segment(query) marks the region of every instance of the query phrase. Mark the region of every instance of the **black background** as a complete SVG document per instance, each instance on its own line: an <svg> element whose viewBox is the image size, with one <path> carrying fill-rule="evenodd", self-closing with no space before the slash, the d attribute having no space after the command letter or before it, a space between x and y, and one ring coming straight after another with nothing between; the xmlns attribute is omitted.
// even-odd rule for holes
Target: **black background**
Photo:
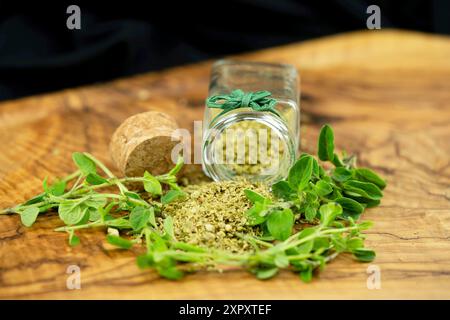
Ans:
<svg viewBox="0 0 450 320"><path fill-rule="evenodd" d="M115 301L69 301L65 300L53 301L0 301L0 305L2 312L10 314L18 314L23 315L29 313L31 317L44 317L48 319L61 319L62 317L72 319L85 319L87 314L91 317L97 317L101 319L124 319L132 317L142 317L150 319L223 319L256 319L260 320L271 319L341 319L356 318L360 319L369 318L379 319L398 315L405 319L417 318L417 315L433 310L433 314L445 314L449 306L449 301L396 301L392 300L386 301L354 301L350 300L342 301L321 301L305 300L301 301L289 300L276 300L272 301L262 300L220 300L216 301L208 300L147 300L133 301L129 300ZM213 306L222 310L225 304L231 305L244 304L271 305L271 312L267 315L230 314L226 315L219 313L209 317L196 315L186 316L179 315L180 308L187 306Z"/></svg>
<svg viewBox="0 0 450 320"><path fill-rule="evenodd" d="M353 30L366 29L367 7L372 3L381 7L382 28L400 28L436 33L448 34L450 29L450 1L441 0L381 1L347 0L313 1L277 0L268 1L256 0L213 0L201 2L189 1L129 1L111 2L77 1L56 1L52 3L41 1L0 1L0 100L9 99L78 85L106 80L128 75L240 52L253 50ZM66 26L67 8L72 3L81 7L81 30L68 30Z"/></svg>

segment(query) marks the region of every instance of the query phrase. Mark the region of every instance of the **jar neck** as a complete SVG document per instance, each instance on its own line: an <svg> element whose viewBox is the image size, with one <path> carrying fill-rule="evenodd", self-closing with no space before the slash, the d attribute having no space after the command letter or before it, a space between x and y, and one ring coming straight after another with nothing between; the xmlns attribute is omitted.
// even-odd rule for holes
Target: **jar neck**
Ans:
<svg viewBox="0 0 450 320"><path fill-rule="evenodd" d="M249 112L240 110L239 112L230 112L215 118L213 122L207 125L203 134L202 163L205 173L215 181L230 180L238 178L244 178L255 182L259 181L269 183L274 183L286 177L289 169L295 161L296 156L295 137L292 137L285 121L276 115L265 112ZM276 136L278 143L280 143L284 151L281 156L278 162L274 163L275 168L268 174L255 173L237 174L226 165L218 159L217 150L220 139L225 135L227 130L239 123L245 121L253 121L267 128L272 134Z"/></svg>

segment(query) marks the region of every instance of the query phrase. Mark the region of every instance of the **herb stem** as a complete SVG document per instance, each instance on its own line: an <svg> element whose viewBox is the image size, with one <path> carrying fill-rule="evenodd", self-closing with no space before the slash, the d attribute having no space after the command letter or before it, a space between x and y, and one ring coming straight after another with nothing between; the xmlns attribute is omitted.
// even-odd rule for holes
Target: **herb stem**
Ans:
<svg viewBox="0 0 450 320"><path fill-rule="evenodd" d="M258 244L265 247L269 247L269 248L273 247L273 244L256 238L255 237L243 235L239 233L240 234L237 234L239 237L247 241L248 242L253 242L256 244Z"/></svg>
<svg viewBox="0 0 450 320"><path fill-rule="evenodd" d="M8 208L4 209L0 211L0 215L5 214L10 214L15 213L14 208Z"/></svg>
<svg viewBox="0 0 450 320"><path fill-rule="evenodd" d="M47 202L45 201L42 201L38 202L27 205L25 203L17 205L17 206L4 209L0 211L0 215L4 214L8 214L19 213L17 212L19 208L24 208L34 206L39 207L39 206L47 204ZM81 174L80 170L77 170L72 173L61 179L61 181L66 183L72 180L77 177L81 176ZM34 197L39 197L45 195L45 193L41 193L37 195Z"/></svg>
<svg viewBox="0 0 450 320"><path fill-rule="evenodd" d="M147 249L147 253L150 253L151 251L151 233L152 231L148 227L144 229L144 233Z"/></svg>
<svg viewBox="0 0 450 320"><path fill-rule="evenodd" d="M304 260L313 256L312 254L300 254L296 255L290 255L287 257L289 261L291 261Z"/></svg>
<svg viewBox="0 0 450 320"><path fill-rule="evenodd" d="M89 196L89 197L94 198L112 198L122 200L125 198L126 200L131 202L135 204L142 205L148 207L152 206L147 202L145 200L137 199L136 199L122 195L115 194L109 193L97 193L99 194L94 194Z"/></svg>
<svg viewBox="0 0 450 320"><path fill-rule="evenodd" d="M81 175L81 174L80 170L77 170L71 174L67 176L60 180L67 183L68 182Z"/></svg>
<svg viewBox="0 0 450 320"><path fill-rule="evenodd" d="M97 227L105 225L99 220L93 222L81 225L69 226L61 227L54 229L54 231L61 232L65 232L77 230L81 229Z"/></svg>
<svg viewBox="0 0 450 320"><path fill-rule="evenodd" d="M97 159L92 155L88 153L83 153L83 154L94 162L97 166L101 168L101 169L108 177L112 179L116 179L115 181L121 192L123 194L129 190L119 181L121 180L117 180L113 173L100 161Z"/></svg>
<svg viewBox="0 0 450 320"><path fill-rule="evenodd" d="M79 185L80 182L82 178L82 175L80 174L70 190L65 194L68 195L72 194Z"/></svg>
<svg viewBox="0 0 450 320"><path fill-rule="evenodd" d="M273 249L282 250L284 251L298 246L309 241L322 236L329 235L337 233L342 233L354 230L359 230L359 226L351 226L353 227L349 227L334 229L321 230L319 229L315 232L310 235L295 241L295 238L298 237L298 234L295 234L289 238L285 241L273 247Z"/></svg>

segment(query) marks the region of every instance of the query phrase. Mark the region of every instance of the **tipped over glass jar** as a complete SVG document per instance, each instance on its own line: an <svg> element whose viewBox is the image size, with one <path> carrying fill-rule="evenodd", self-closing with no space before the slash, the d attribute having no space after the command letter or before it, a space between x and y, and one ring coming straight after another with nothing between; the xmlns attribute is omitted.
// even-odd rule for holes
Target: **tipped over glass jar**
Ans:
<svg viewBox="0 0 450 320"><path fill-rule="evenodd" d="M213 65L210 80L209 93L206 103L204 116L202 148L202 164L204 173L215 181L230 180L242 178L255 182L264 182L272 184L286 177L297 156L299 141L300 111L299 106L299 86L298 73L292 65L224 60L220 60Z"/></svg>

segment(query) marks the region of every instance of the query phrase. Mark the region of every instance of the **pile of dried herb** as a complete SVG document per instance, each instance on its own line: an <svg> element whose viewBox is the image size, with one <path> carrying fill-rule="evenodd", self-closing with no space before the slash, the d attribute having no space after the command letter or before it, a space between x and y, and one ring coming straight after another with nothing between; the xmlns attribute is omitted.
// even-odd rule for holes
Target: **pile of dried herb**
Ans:
<svg viewBox="0 0 450 320"><path fill-rule="evenodd" d="M357 260L366 262L374 259L376 253L364 247L364 235L362 231L370 227L370 222L356 223L363 211L380 203L386 182L369 169L356 167L355 157L344 155L340 158L334 151L334 136L331 127L326 125L321 130L318 147L319 160L331 162L335 167L327 170L311 155L303 153L290 170L287 179L273 185L270 195L265 186L250 185L245 182L226 182L187 187L183 192L178 185L176 176L183 164L181 160L166 174L154 176L145 171L143 177L127 178L116 178L108 168L90 154L84 153L75 153L72 160L79 169L67 177L49 184L44 180L42 193L24 203L0 212L1 214L18 213L24 226L31 226L42 211L57 210L60 218L65 225L55 230L68 233L70 246L80 243L77 233L86 228L104 228L108 230L107 241L122 249L145 245L145 251L136 261L141 268L153 268L162 276L171 279L180 279L185 273L216 265L230 265L245 268L261 279L273 277L282 269L288 269L298 274L306 282L310 281L315 270L323 269L326 264L341 253L351 253ZM126 187L130 182L143 184L146 193L133 192ZM108 192L112 187L116 187L117 192ZM249 201L244 200L242 190Z"/></svg>
<svg viewBox="0 0 450 320"><path fill-rule="evenodd" d="M246 251L250 249L249 243L238 235L242 234L256 236L261 235L261 230L248 225L245 213L251 205L245 194L246 189L256 191L270 198L269 186L262 184L255 184L242 180L238 181L211 182L188 186L182 190L187 194L182 200L171 203L163 207L162 212L164 216L169 216L173 217L174 235L177 240L191 244L229 251L234 253Z"/></svg>

